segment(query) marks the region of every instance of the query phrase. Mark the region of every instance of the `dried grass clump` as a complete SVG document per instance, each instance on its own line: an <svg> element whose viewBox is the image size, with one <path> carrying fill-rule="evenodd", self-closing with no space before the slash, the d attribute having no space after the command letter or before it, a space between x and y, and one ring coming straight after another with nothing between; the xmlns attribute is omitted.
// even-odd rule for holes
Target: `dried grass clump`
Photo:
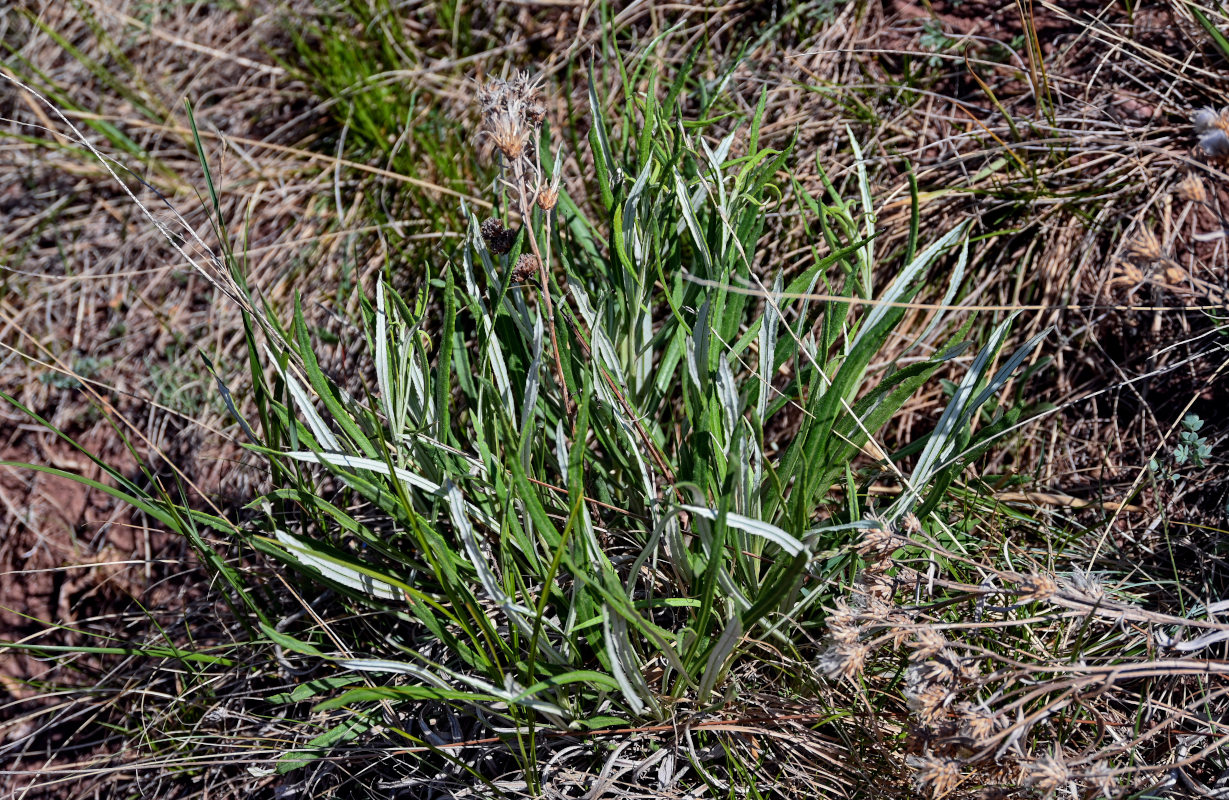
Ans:
<svg viewBox="0 0 1229 800"><path fill-rule="evenodd" d="M853 607L839 601L827 619L831 644L819 661L819 670L870 691L864 702L882 701L885 691L900 698L911 720L903 762L912 772L914 785L934 797L960 797L1029 790L1039 796L1117 797L1145 789L1173 786L1200 793L1221 777L1223 746L1229 739L1229 669L1218 657L1229 638L1224 602L1193 606L1186 617L1154 611L1105 577L1076 568L1061 572L1036 566L1026 573L996 566L992 557L971 557L910 522L901 528L911 530L889 556L876 544L891 535L878 522L863 539L862 551L872 555L855 580ZM857 587L870 572L900 587L891 597L859 595ZM867 722L886 734L888 712Z"/></svg>
<svg viewBox="0 0 1229 800"><path fill-rule="evenodd" d="M909 173L918 181L922 227L948 227L953 219L978 218L978 231L995 237L996 245L973 255L968 266L972 284L959 303L997 307L1030 306L1024 336L1053 325L1068 338L1054 356L1051 398L1070 402L1068 408L1039 425L1038 432L986 461L987 472L1008 474L1019 464L1038 464L1037 485L1073 496L1121 500L1138 474L1131 466L1145 461L1180 408L1146 409L1148 398L1224 394L1224 380L1213 380L1219 360L1196 340L1211 328L1206 316L1223 307L1229 177L1224 166L1226 116L1220 92L1226 58L1206 26L1225 26L1224 14L1188 4L1139 8L1052 3L1020 6L979 2L920 4L903 2L831 7L820 25L787 24L740 65L731 85L747 87L742 105L752 107L762 90L769 113L761 134L770 141L796 138L818 166L840 161L846 124L864 141L866 168L884 196L897 198L879 211L879 249L898 252L910 226ZM808 260L805 231L810 219L783 216L771 259L804 267ZM1217 524L1206 508L1225 483L1204 483L1206 500L1175 504L1209 524ZM931 410L920 401L895 424L902 445ZM1165 372L1150 382L1140 376L1202 353L1189 367L1190 381ZM824 178L804 161L795 176L811 193L822 193ZM1090 456L1095 442L1115 442L1120 454ZM1097 394L1111 384L1134 379L1142 384ZM917 310L920 323L936 311Z"/></svg>

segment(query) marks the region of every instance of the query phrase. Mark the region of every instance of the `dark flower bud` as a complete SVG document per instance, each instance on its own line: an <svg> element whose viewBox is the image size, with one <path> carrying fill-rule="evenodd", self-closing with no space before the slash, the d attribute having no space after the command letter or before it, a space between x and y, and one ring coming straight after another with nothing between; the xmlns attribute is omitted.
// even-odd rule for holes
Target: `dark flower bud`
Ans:
<svg viewBox="0 0 1229 800"><path fill-rule="evenodd" d="M517 230L504 228L503 222L496 218L489 218L482 223L480 231L487 246L490 251L497 254L506 254L512 249L517 237Z"/></svg>
<svg viewBox="0 0 1229 800"><path fill-rule="evenodd" d="M501 220L493 217L487 219L481 224L480 231L483 237L488 243L494 238L498 236L504 232L505 228Z"/></svg>
<svg viewBox="0 0 1229 800"><path fill-rule="evenodd" d="M519 283L523 283L530 278L538 271L540 263L539 259L531 253L525 253L520 256L513 271L512 276L514 282Z"/></svg>

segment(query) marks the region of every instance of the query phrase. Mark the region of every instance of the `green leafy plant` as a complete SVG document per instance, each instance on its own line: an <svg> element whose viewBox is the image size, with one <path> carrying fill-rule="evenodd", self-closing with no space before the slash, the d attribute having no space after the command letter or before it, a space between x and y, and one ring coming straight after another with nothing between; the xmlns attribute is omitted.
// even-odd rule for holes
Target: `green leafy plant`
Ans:
<svg viewBox="0 0 1229 800"><path fill-rule="evenodd" d="M843 186L823 175L825 194L814 197L787 176L791 151L760 146L764 101L740 127L684 118L677 107L687 73L668 84L643 63L624 70L622 131L610 124L596 80L589 79L590 198L570 196L568 165L535 103L536 85L524 75L485 85L479 97L502 162L496 225L469 213L463 246L412 297L399 294L385 277L361 308L373 383L343 382L323 370L300 302L286 324L253 301L227 229L218 222L219 258L193 264L244 309L252 397L240 404L215 373L226 406L269 467L269 488L248 502L245 525L187 508L169 493L111 490L190 540L230 589L236 611L271 645L311 663L312 675L282 701L314 699L325 729L281 756L279 771L293 771L404 709L434 702L502 733L534 791L540 778L539 729L576 732L668 719L684 708L706 713L732 702L758 642L772 646L781 691L804 691L826 611L856 570L868 483L887 473L905 486L889 514L928 513L942 505L949 485L998 428L981 425L981 408L1002 389L1044 333L995 368L1012 319L1004 319L968 364L933 432L893 454L876 436L913 393L966 352L968 323L955 328L941 315L918 331L903 322L941 263L950 264L942 306L950 306L961 290L969 246L966 223L923 242L915 211L902 269L885 283L876 254L876 214L865 161L851 133L852 177ZM236 539L334 593L338 612L297 629L274 625L267 586L251 585L199 535L202 526ZM801 213L811 261L787 274L757 259L770 214ZM446 758L423 734L395 726L389 734ZM909 360L901 357L945 332L951 340ZM773 425L794 430L779 447L764 434ZM218 197L198 140L214 209Z"/></svg>
<svg viewBox="0 0 1229 800"><path fill-rule="evenodd" d="M1198 469L1204 467L1213 450L1205 438L1198 435L1205 422L1196 414L1187 414L1181 422L1182 430L1179 435L1179 442L1173 449L1168 459L1150 458L1148 465L1149 471L1162 480L1177 481L1181 479L1181 473L1184 468Z"/></svg>
<svg viewBox="0 0 1229 800"><path fill-rule="evenodd" d="M907 365L878 364L898 336L916 344L933 331L902 330L904 314L941 258L956 259L946 298L958 293L968 246L963 224L924 244L915 229L906 266L876 292L875 211L859 150L852 200L831 180L825 197L811 197L795 184L788 200L779 181L791 153L758 146L763 104L746 124L709 141L704 126L680 119L675 106L684 77L661 92L650 74L646 93L631 92L622 120L643 120L634 137L612 132L595 81L589 83L595 216L560 188L562 157L551 158L550 128L533 119L535 85L520 75L481 90L509 194L506 219L485 225L471 215L465 244L416 297L404 298L381 282L365 311L376 384L355 397L320 369L302 312L262 357L274 370L254 377L262 419L250 422L282 482L250 505L264 511L258 547L362 607L380 609L393 626L373 653L338 652L316 633L276 633L279 642L350 672L390 676L321 701L319 711L346 707L366 720L378 704L439 701L504 721L533 780L536 725L575 730L666 718L680 705L702 709L726 702L750 640L766 637L794 663L808 660L807 630L820 622L836 576L856 562L849 537L863 522L855 499L871 475L900 471L889 455L867 473L857 465L881 428L917 389L967 349L958 339ZM999 391L1040 337L992 371L1010 324L1006 319L970 365L951 404L929 438L896 511L935 508L978 439L977 410ZM810 266L763 286L755 256L767 217L796 202L814 233ZM766 452L764 429L787 418L798 426L787 447ZM312 745L321 749L369 728L347 721ZM326 473L340 495L321 492ZM286 756L287 767L303 763L302 752Z"/></svg>

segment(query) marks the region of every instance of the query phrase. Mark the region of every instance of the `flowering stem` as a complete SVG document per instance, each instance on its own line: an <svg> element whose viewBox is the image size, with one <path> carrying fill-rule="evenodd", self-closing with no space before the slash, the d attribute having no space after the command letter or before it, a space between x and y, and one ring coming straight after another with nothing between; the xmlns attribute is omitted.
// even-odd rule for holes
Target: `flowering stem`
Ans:
<svg viewBox="0 0 1229 800"><path fill-rule="evenodd" d="M549 273L546 259L540 250L532 224L533 202L527 196L523 162L519 159L513 162L513 171L519 198L519 207L530 248L538 263L540 287L553 354L556 377L562 393L563 410L566 417L572 417L572 406L563 368L556 330L556 321L549 286ZM549 241L550 223L548 214L546 214L546 233Z"/></svg>

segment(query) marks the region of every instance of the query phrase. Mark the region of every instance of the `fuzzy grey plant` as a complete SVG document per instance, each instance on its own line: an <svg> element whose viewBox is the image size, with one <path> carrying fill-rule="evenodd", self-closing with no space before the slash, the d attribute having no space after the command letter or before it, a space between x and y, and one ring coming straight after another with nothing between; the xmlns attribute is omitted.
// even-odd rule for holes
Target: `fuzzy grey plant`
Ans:
<svg viewBox="0 0 1229 800"><path fill-rule="evenodd" d="M1207 155L1218 158L1229 156L1229 107L1219 110L1206 106L1195 113L1193 120L1195 132L1199 138L1199 146Z"/></svg>

